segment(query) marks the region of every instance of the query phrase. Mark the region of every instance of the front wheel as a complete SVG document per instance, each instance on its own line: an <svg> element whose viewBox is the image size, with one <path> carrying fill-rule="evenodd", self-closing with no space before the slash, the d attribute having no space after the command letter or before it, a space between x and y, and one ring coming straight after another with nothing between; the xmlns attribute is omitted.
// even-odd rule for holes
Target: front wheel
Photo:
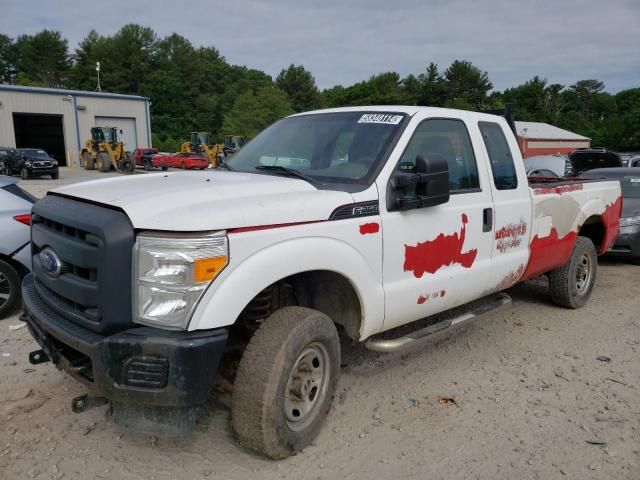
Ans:
<svg viewBox="0 0 640 480"><path fill-rule="evenodd" d="M3 318L11 312L20 297L20 289L21 281L18 272L9 264L1 260L0 261L0 318Z"/></svg>
<svg viewBox="0 0 640 480"><path fill-rule="evenodd" d="M111 168L111 163L109 155L105 152L99 152L96 158L96 162L98 171L104 173L109 172Z"/></svg>
<svg viewBox="0 0 640 480"><path fill-rule="evenodd" d="M552 301L556 304L568 308L576 309L585 305L591 295L596 280L597 270L597 255L593 242L588 238L579 236L570 259L564 266L549 273L549 289Z"/></svg>
<svg viewBox="0 0 640 480"><path fill-rule="evenodd" d="M24 167L21 171L21 175L20 175L22 180L26 180L30 178L29 171L25 168Z"/></svg>
<svg viewBox="0 0 640 480"><path fill-rule="evenodd" d="M51 177L53 180L57 180L59 177L59 171L57 170L53 173L52 173Z"/></svg>
<svg viewBox="0 0 640 480"><path fill-rule="evenodd" d="M274 459L285 458L309 445L319 432L330 410L340 371L340 346L337 330L329 317L318 311L301 307L284 307L271 315L251 339L240 361L234 386L232 402L232 424L241 442L251 448Z"/></svg>

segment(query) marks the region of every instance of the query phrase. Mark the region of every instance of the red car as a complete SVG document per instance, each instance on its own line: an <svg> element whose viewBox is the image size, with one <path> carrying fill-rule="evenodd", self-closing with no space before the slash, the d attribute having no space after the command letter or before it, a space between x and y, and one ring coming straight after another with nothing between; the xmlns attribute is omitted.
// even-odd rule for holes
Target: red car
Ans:
<svg viewBox="0 0 640 480"><path fill-rule="evenodd" d="M145 147L134 149L134 159L137 166L142 166L145 170L149 170L152 166L152 156L159 153L158 148Z"/></svg>
<svg viewBox="0 0 640 480"><path fill-rule="evenodd" d="M191 153L177 153L170 155L154 155L152 160L154 167L158 167L164 170L168 167L187 169L197 169L202 170L208 167L209 163L206 159L197 154Z"/></svg>

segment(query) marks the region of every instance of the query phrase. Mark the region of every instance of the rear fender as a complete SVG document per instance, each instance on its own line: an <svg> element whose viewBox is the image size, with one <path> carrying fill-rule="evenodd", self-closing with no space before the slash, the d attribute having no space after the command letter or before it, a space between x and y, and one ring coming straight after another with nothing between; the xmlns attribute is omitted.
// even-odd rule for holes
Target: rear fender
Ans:
<svg viewBox="0 0 640 480"><path fill-rule="evenodd" d="M260 291L279 280L298 273L317 270L331 271L342 275L352 284L360 301L362 319L360 333L361 340L382 330L384 316L384 294L382 286L376 279L376 275L362 255L349 244L336 239L313 237L305 237L280 242L257 251L235 264L232 252L231 263L210 286L197 306L190 323L189 330L210 329L232 325L245 307Z"/></svg>

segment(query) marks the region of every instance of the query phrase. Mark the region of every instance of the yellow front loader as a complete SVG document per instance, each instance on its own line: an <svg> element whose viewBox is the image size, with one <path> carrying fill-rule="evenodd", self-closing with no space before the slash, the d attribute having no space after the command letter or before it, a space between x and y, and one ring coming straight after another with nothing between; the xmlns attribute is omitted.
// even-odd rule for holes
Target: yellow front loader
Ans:
<svg viewBox="0 0 640 480"><path fill-rule="evenodd" d="M118 140L118 131L117 127L93 127L91 130L91 139L87 140L81 154L84 169L88 170L92 170L96 168L101 172L107 172L112 169L131 173L135 171L135 162L131 153L124 150L124 143Z"/></svg>
<svg viewBox="0 0 640 480"><path fill-rule="evenodd" d="M224 137L224 144L210 144L210 135L206 132L190 132L190 140L181 144L181 153L194 153L199 154L208 160L210 164L214 167L218 166L222 158L237 152L245 144L245 137L228 135Z"/></svg>

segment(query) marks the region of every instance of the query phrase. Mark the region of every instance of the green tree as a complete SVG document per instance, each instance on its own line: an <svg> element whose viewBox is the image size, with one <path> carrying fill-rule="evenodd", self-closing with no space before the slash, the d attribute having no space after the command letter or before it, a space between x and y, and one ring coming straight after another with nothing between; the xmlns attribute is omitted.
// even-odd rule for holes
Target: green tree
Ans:
<svg viewBox="0 0 640 480"><path fill-rule="evenodd" d="M15 49L13 41L9 36L0 33L0 83L10 83L12 80L12 74L14 73L15 57Z"/></svg>
<svg viewBox="0 0 640 480"><path fill-rule="evenodd" d="M283 117L294 113L286 93L275 87L264 87L254 94L252 90L248 90L237 98L232 109L224 116L223 128L225 132L232 134L245 136L251 138L268 126Z"/></svg>
<svg viewBox="0 0 640 480"><path fill-rule="evenodd" d="M468 61L462 61L456 60L448 67L443 76L445 81L446 103L449 106L468 109L473 108L482 108L487 100L487 94L493 87L488 77L488 73L481 70Z"/></svg>
<svg viewBox="0 0 640 480"><path fill-rule="evenodd" d="M46 87L65 87L71 67L71 59L68 49L68 41L62 37L61 32L46 30L46 29L34 35L20 35L15 42L15 66L18 73L16 83L36 85Z"/></svg>
<svg viewBox="0 0 640 480"><path fill-rule="evenodd" d="M292 64L286 69L282 69L275 80L275 85L279 88L287 93L292 107L297 112L306 111L316 109L320 107L320 94L315 82L313 75L301 65L296 65Z"/></svg>

